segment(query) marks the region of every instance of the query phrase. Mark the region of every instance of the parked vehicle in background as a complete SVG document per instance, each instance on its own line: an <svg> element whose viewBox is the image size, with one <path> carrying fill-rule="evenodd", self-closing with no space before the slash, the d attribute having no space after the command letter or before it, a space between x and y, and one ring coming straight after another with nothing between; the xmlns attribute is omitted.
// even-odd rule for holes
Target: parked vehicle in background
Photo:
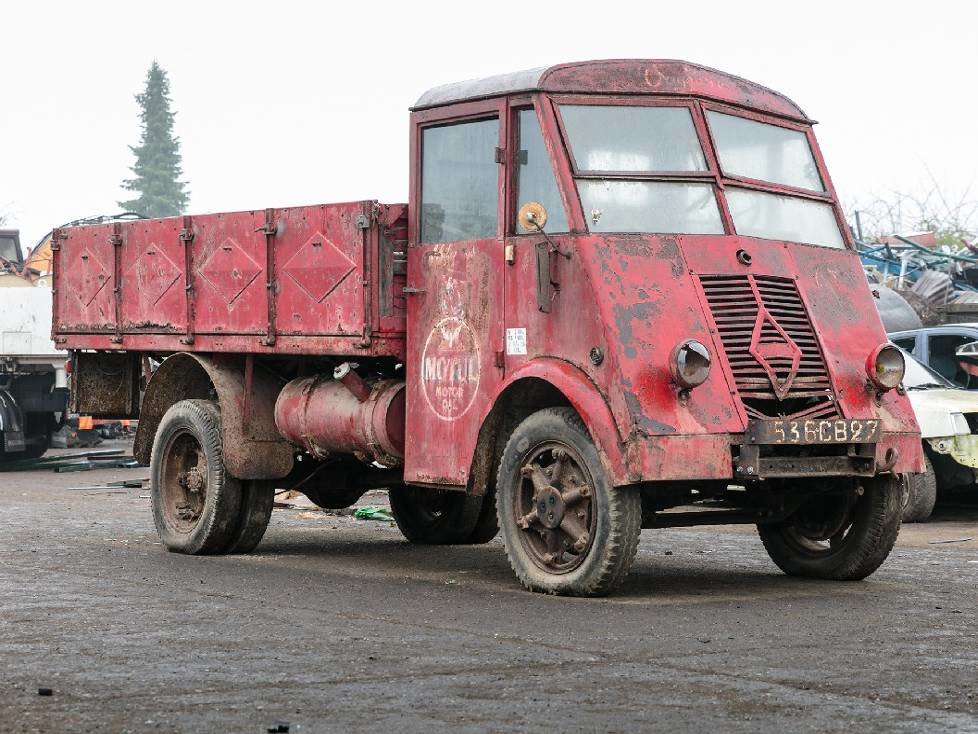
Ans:
<svg viewBox="0 0 978 734"><path fill-rule="evenodd" d="M904 523L927 520L932 513L938 493L961 487L974 487L978 468L978 393L960 388L939 373L906 354L907 363L904 384L921 430L925 460L925 472L908 476L903 519Z"/></svg>
<svg viewBox="0 0 978 734"><path fill-rule="evenodd" d="M920 329L923 325L919 316L903 294L884 285L869 281L868 285L872 293L885 330L889 333Z"/></svg>
<svg viewBox="0 0 978 734"><path fill-rule="evenodd" d="M411 114L409 203L367 201L60 228L53 235L56 341L73 352L72 392L76 410L100 418L140 418L133 455L150 466L154 517L165 547L183 553L238 553L253 550L267 526L275 487L298 487L323 507L348 507L371 487L389 487L393 513L404 536L414 543L483 543L500 530L513 571L526 588L555 594L607 594L624 578L635 556L641 529L705 524L754 523L771 558L788 574L840 580L864 579L886 559L900 527L903 473L922 470L921 443L911 404L900 390L905 358L886 338L807 115L787 97L742 79L681 61L620 60L568 64L438 87L421 96Z"/></svg>
<svg viewBox="0 0 978 734"><path fill-rule="evenodd" d="M52 295L49 278L27 264L21 249L19 234L16 230L0 230L0 460L39 457L50 447L53 433L62 427L66 413L67 385L65 368L66 352L57 348L51 339Z"/></svg>
<svg viewBox="0 0 978 734"><path fill-rule="evenodd" d="M69 415L66 422L65 433L65 448L89 448L94 447L102 443L103 437L99 431L94 427L92 418L88 416Z"/></svg>
<svg viewBox="0 0 978 734"><path fill-rule="evenodd" d="M957 353L963 347L978 340L978 323L964 323L890 332L889 335L892 342L957 386L969 390L978 390L978 377L969 373L966 365Z"/></svg>

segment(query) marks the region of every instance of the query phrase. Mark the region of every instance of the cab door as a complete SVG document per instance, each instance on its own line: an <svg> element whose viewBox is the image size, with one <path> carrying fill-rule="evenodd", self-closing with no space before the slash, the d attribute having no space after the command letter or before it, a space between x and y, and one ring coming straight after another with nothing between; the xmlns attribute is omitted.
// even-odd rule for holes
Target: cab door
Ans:
<svg viewBox="0 0 978 734"><path fill-rule="evenodd" d="M466 106L464 119L415 121L412 162L412 234L409 238L407 287L408 309L406 382L407 386L407 436L404 479L411 483L465 486L480 426L502 379L503 287L502 207L505 190L502 147L505 139L499 101Z"/></svg>
<svg viewBox="0 0 978 734"><path fill-rule="evenodd" d="M552 245L560 247L562 252L570 251L565 237L570 230L568 214L555 172L555 154L546 144L541 125L541 116L528 99L513 105L510 110L510 139L513 152L511 157L509 209L507 213L507 266L505 270L505 369L508 375L517 370L525 363L539 356L561 354L564 345L576 343L588 323L589 315L578 311L571 316L554 313L556 288L553 284L563 280L569 294L580 294L582 285L571 279L580 275L579 271L550 251ZM539 230L520 225L519 213L526 206L532 207L544 223L545 237ZM573 297L566 307L573 308ZM541 257L547 266L542 268Z"/></svg>

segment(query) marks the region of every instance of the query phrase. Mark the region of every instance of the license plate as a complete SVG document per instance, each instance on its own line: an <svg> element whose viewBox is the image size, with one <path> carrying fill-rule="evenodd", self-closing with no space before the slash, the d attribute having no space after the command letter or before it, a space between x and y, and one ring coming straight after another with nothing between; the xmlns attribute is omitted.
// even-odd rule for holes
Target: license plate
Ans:
<svg viewBox="0 0 978 734"><path fill-rule="evenodd" d="M9 431L3 434L3 439L4 449L7 451L14 452L23 451L25 448L25 441L22 432L17 432Z"/></svg>
<svg viewBox="0 0 978 734"><path fill-rule="evenodd" d="M880 433L880 421L871 419L826 419L822 420L770 420L749 422L746 437L747 443L766 444L793 444L874 443L878 441Z"/></svg>

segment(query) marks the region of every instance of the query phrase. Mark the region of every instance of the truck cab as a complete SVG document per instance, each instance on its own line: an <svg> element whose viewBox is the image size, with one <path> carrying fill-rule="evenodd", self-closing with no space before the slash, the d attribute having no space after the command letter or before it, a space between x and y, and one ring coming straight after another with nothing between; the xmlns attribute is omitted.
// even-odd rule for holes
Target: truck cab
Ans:
<svg viewBox="0 0 978 734"><path fill-rule="evenodd" d="M38 458L50 448L53 433L63 426L66 415L67 394L65 364L66 354L55 347L50 337L52 302L49 286L37 278L38 272L26 264L18 230L0 230L0 462Z"/></svg>
<svg viewBox="0 0 978 734"><path fill-rule="evenodd" d="M82 311L55 321L69 347L119 354L135 380L139 352L162 360L143 397L136 454L152 464L157 525L170 549L201 553L240 548L233 521L214 538L201 518L240 513L272 484L293 483L327 506L351 504L367 486L390 486L393 512L409 541L431 543L482 543L500 531L516 576L530 590L587 595L608 593L622 580L634 558L641 529L719 523L755 523L771 558L789 575L863 579L885 560L900 528L900 475L922 470L919 432L902 387L903 356L888 344L808 117L791 100L752 82L683 61L617 60L567 64L439 87L422 94L410 114L410 198L405 205L327 205L324 212L281 210L151 222L94 234L87 251L102 259L100 281L78 281L103 301L98 329L82 327ZM114 244L168 254L166 280L127 297L125 274L110 267ZM207 499L215 462L241 485L239 501L223 509ZM181 281L181 262L187 300L172 289L173 317L125 309ZM198 464L209 431L220 430L225 453ZM62 232L57 249L85 253L79 233ZM122 289L114 307L107 284L115 277ZM122 402L130 413L137 401L132 391ZM328 331L303 331L320 318Z"/></svg>

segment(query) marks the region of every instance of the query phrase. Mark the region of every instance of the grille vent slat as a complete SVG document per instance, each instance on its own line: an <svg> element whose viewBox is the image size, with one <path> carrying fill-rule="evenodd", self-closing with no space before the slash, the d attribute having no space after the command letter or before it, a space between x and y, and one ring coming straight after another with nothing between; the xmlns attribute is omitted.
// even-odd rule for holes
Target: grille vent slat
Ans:
<svg viewBox="0 0 978 734"><path fill-rule="evenodd" d="M776 276L730 275L702 275L700 281L706 296L742 402L749 417L756 418L784 417L818 419L839 416L828 373L808 315L793 280ZM784 400L778 400L765 369L749 352L759 308L752 281L765 308L802 352L798 373ZM783 343L782 337L769 323L765 323L760 334L760 343L774 344ZM768 362L779 373L792 363L789 358L771 357Z"/></svg>

